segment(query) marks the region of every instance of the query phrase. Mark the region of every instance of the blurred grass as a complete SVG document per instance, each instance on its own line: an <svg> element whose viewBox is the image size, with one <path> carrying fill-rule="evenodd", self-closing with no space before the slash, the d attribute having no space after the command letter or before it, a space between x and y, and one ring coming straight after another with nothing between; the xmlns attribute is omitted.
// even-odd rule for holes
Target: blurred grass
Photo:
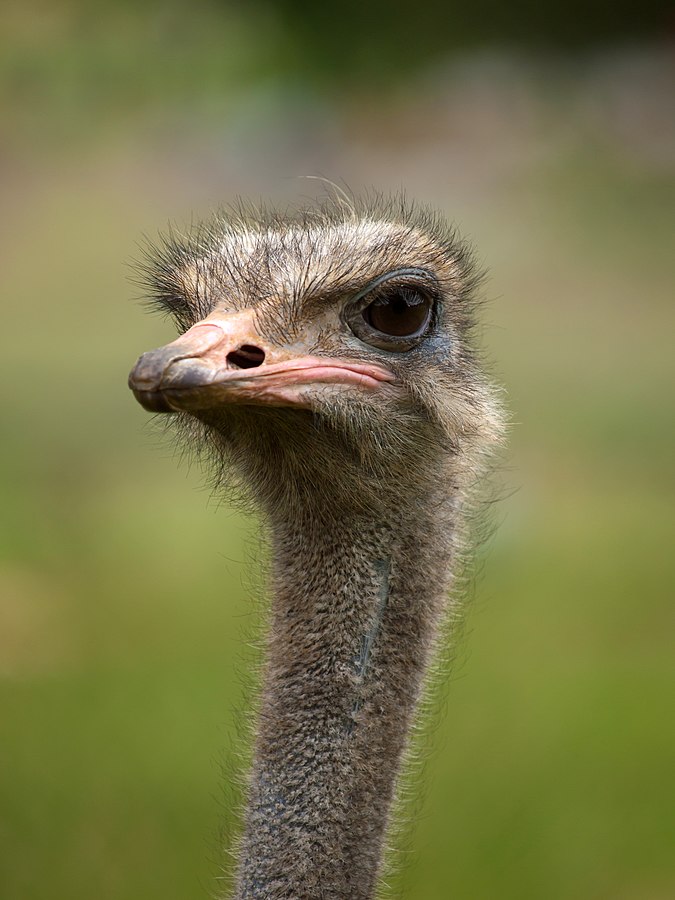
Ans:
<svg viewBox="0 0 675 900"><path fill-rule="evenodd" d="M62 7L41 26L14 8L2 58L5 150L0 162L0 292L3 299L0 479L0 893L9 900L175 897L208 895L221 858L217 835L231 816L231 798L222 799L221 763L234 742L234 710L244 702L240 675L252 655L245 645L255 618L255 525L209 499L198 471L180 465L126 390L126 374L138 353L167 339L171 328L133 304L127 266L140 236L244 193L260 192L283 175L316 171L386 188L405 182L412 193L443 207L474 240L490 270L483 342L506 389L514 421L500 526L484 557L464 641L423 777L429 796L418 811L412 851L393 883L417 899L662 900L675 894L675 808L672 632L675 557L672 553L674 322L671 226L675 181L662 147L661 79L640 94L639 125L625 131L635 111L596 122L610 83L614 106L628 98L645 66L629 57L606 82L601 58L579 74L514 68L485 58L435 73L381 104L365 95L330 102L313 96L311 85L269 84L253 19L224 36L205 14L166 81L151 57L147 77L157 91L128 99L134 78L100 80L123 49L141 62L143 40L127 7L78 32ZM219 37L233 68L205 78ZM17 59L31 71L29 94L16 87ZM240 58L251 60L250 84L239 68ZM83 99L89 73L93 101ZM157 53L174 45L160 36ZM281 193L304 193L292 182Z"/></svg>

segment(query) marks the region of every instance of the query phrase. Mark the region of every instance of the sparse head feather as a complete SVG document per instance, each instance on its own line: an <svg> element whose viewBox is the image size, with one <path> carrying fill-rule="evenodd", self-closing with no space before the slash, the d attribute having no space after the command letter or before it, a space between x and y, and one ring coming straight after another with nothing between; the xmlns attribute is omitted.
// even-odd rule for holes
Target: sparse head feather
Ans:
<svg viewBox="0 0 675 900"><path fill-rule="evenodd" d="M471 325L475 289L482 276L476 269L471 248L438 212L398 197L386 199L379 196L354 201L352 207L334 200L283 212L239 203L219 211L209 220L182 230L172 227L155 243L149 241L138 269L140 283L147 291L150 304L173 317L182 330L207 315L219 297L212 292L230 290L233 303L240 297L247 303L259 305L282 284L285 298L299 302L326 289L358 283L376 271L424 262L433 266L447 279L458 307L454 311L459 324Z"/></svg>

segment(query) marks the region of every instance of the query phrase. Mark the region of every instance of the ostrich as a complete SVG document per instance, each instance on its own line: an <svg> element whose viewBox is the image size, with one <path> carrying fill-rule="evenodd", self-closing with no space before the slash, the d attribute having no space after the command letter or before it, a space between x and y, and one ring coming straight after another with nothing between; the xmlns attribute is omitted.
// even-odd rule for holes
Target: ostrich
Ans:
<svg viewBox="0 0 675 900"><path fill-rule="evenodd" d="M500 435L500 413L470 345L476 279L468 247L434 214L396 199L349 205L327 201L287 216L241 209L222 214L185 236L171 234L149 252L141 270L152 301L173 316L181 334L175 342L141 355L128 380L136 398L147 411L174 414L184 440L204 442L217 457L219 473L234 474L263 513L272 550L272 599L262 686L235 881L235 898L365 900L375 894L398 777L464 544L466 512L488 452Z"/></svg>

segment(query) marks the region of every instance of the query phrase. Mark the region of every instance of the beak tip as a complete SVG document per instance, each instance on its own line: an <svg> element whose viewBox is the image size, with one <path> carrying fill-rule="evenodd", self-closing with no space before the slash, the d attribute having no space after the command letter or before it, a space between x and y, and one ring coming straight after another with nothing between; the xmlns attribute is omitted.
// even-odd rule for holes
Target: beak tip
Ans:
<svg viewBox="0 0 675 900"><path fill-rule="evenodd" d="M161 380L162 369L157 366L155 359L155 355L150 353L145 353L140 356L128 376L128 386L135 393L140 392L144 393L156 391Z"/></svg>
<svg viewBox="0 0 675 900"><path fill-rule="evenodd" d="M146 411L154 413L172 413L176 411L168 402L163 392L148 390L140 390L133 385L130 376L129 385L137 401Z"/></svg>

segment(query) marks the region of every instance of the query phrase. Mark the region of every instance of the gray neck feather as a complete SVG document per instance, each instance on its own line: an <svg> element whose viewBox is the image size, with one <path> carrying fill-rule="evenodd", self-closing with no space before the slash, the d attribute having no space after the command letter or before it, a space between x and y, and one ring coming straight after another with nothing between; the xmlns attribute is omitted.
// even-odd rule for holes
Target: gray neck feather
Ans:
<svg viewBox="0 0 675 900"><path fill-rule="evenodd" d="M398 520L336 518L327 526L324 509L320 521L305 511L301 521L273 523L274 591L265 674L235 896L242 898L364 900L374 894L398 774L448 586L452 536L448 505L416 503L416 510L434 509Z"/></svg>

